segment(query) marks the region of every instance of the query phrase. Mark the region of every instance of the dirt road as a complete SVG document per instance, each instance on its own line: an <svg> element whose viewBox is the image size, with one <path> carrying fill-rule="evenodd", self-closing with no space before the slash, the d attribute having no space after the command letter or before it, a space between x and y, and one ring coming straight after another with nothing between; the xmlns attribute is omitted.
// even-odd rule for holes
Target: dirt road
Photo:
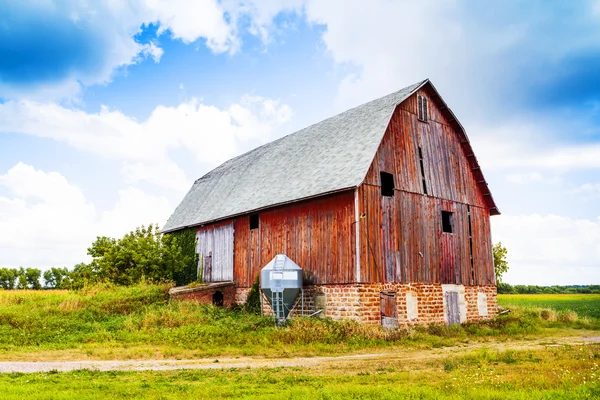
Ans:
<svg viewBox="0 0 600 400"><path fill-rule="evenodd" d="M491 350L527 350L541 349L547 347L569 345L585 345L593 343L600 343L600 336L580 337L549 338L526 341L497 342L479 343L428 350L395 349L390 351L378 353L347 355L328 357L310 357L278 359L266 358L252 358L248 357L188 360L97 360L38 362L0 362L0 373L20 372L25 373L56 371L63 372L84 369L103 371L123 371L197 369L263 368L288 367L307 367L325 364L329 365L349 363L359 360L417 360L441 358L484 348Z"/></svg>

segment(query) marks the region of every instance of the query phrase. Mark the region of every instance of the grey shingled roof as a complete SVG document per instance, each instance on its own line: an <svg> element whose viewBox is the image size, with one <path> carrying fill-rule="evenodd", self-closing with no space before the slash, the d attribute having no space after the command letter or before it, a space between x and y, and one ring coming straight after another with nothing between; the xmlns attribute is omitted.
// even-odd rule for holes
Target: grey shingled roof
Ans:
<svg viewBox="0 0 600 400"><path fill-rule="evenodd" d="M257 148L224 163L197 180L164 226L163 232L169 232L191 226L195 226L270 207L339 191L359 186L364 179L385 132L395 107L429 81L425 80L378 99L349 110Z"/></svg>
<svg viewBox="0 0 600 400"><path fill-rule="evenodd" d="M351 109L227 161L197 180L164 226L163 233L218 220L280 204L299 200L358 186L364 179L383 136L395 107L423 85L425 81L407 87L389 95Z"/></svg>

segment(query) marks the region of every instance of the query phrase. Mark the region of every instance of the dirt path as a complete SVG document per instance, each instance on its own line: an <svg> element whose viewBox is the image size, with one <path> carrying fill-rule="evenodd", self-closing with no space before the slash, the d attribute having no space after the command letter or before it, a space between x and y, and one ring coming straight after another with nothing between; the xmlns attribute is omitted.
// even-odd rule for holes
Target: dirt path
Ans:
<svg viewBox="0 0 600 400"><path fill-rule="evenodd" d="M584 345L594 343L600 343L600 336L592 337L578 337L548 338L525 341L521 341L482 343L428 350L419 350L399 349L378 353L349 355L326 357L305 357L278 359L241 357L237 358L229 358L189 360L98 360L38 362L0 362L0 373L22 372L26 373L56 371L62 372L85 369L101 371L123 371L197 369L261 368L290 367L307 367L326 364L341 364L354 362L358 360L411 360L436 359L484 348L492 350L530 350L567 345Z"/></svg>

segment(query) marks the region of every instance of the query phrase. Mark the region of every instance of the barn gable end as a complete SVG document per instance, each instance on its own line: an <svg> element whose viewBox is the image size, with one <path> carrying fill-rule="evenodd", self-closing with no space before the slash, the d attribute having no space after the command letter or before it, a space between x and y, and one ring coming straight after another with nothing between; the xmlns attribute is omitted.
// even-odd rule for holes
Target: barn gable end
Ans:
<svg viewBox="0 0 600 400"><path fill-rule="evenodd" d="M469 161L464 136L449 119L450 114L443 111L446 106L432 86L426 84L396 108L364 181L359 190L360 213L367 216L366 221L360 225L361 268L361 282L409 282L459 284L494 284L489 218L491 210L480 181ZM395 196L381 196L381 172L394 175ZM418 119L418 95L428 99L429 116L426 123ZM451 213L453 232L444 232L442 212Z"/></svg>

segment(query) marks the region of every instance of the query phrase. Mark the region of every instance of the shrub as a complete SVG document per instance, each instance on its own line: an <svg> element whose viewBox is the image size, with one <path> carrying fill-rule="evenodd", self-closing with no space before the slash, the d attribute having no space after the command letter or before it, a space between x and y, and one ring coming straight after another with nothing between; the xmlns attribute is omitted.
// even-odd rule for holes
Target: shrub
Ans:
<svg viewBox="0 0 600 400"><path fill-rule="evenodd" d="M259 278L258 274L255 280L248 295L246 302L244 306L245 311L252 314L261 314L261 304L260 297L261 295L259 285Z"/></svg>

